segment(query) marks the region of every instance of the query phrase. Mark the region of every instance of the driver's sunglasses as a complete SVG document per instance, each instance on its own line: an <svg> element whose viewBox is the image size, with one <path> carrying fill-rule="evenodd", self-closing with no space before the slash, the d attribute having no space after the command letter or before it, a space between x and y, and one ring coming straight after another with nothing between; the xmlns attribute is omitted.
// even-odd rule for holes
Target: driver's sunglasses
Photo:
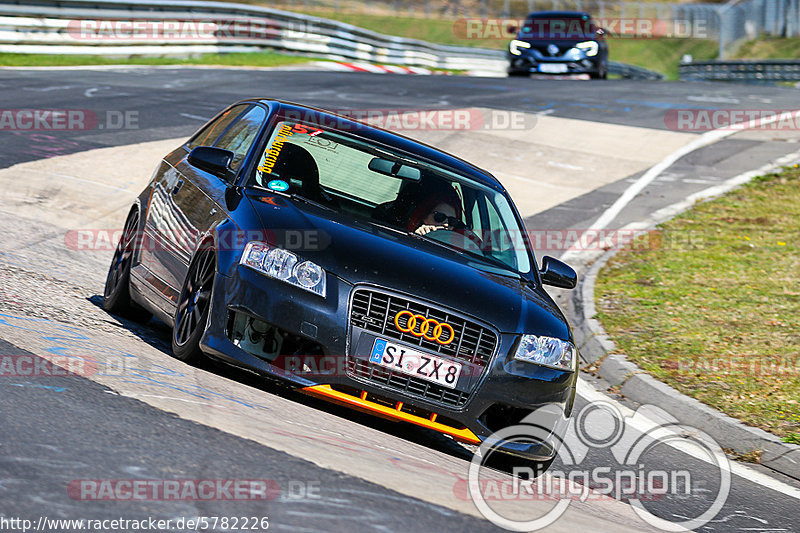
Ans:
<svg viewBox="0 0 800 533"><path fill-rule="evenodd" d="M457 218L449 216L446 214L435 210L432 214L435 222L440 224L446 222L452 225Z"/></svg>

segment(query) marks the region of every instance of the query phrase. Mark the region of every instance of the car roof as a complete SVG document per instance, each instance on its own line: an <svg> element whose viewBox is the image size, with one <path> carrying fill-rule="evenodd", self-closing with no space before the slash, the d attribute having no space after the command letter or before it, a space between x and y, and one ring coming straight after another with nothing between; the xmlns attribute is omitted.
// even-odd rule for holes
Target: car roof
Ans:
<svg viewBox="0 0 800 533"><path fill-rule="evenodd" d="M531 12L528 16L528 18L553 17L577 18L578 17L591 17L590 13L578 11L538 11L536 12Z"/></svg>
<svg viewBox="0 0 800 533"><path fill-rule="evenodd" d="M257 102L272 106L278 111L309 111L319 115L322 120L335 118L335 123L344 126L353 125L352 129L347 133L368 141L372 141L397 150L406 152L432 163L448 168L459 174L470 178L482 184L505 192L505 188L492 174L458 157L421 142L404 136L333 112L318 108L275 99L249 99L238 103Z"/></svg>

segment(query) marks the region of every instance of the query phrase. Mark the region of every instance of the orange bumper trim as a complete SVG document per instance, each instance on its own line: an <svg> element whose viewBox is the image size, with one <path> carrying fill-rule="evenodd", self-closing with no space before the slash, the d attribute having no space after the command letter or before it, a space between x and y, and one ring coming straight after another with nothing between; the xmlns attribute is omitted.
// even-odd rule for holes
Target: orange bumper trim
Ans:
<svg viewBox="0 0 800 533"><path fill-rule="evenodd" d="M355 408L372 412L390 418L407 422L434 430L451 436L458 441L473 444L480 444L480 439L468 428L456 428L437 422L435 413L429 418L425 418L402 411L403 402L397 402L394 408L368 400L366 391L362 391L359 397L335 390L328 385L317 385L301 389L304 393Z"/></svg>

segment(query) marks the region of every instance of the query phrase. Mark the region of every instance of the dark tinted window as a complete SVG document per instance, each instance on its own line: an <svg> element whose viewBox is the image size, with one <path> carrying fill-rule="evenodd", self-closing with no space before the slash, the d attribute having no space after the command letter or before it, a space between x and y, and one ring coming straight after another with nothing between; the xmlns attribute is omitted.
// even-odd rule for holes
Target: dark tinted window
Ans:
<svg viewBox="0 0 800 533"><path fill-rule="evenodd" d="M235 119L250 107L250 103L233 107L226 111L215 120L209 124L198 134L193 138L189 145L190 150L198 146L212 146L217 139Z"/></svg>
<svg viewBox="0 0 800 533"><path fill-rule="evenodd" d="M234 158L231 164L231 168L235 170L241 165L254 141L266 117L266 111L259 106L255 106L244 114L215 142L213 146L234 152Z"/></svg>

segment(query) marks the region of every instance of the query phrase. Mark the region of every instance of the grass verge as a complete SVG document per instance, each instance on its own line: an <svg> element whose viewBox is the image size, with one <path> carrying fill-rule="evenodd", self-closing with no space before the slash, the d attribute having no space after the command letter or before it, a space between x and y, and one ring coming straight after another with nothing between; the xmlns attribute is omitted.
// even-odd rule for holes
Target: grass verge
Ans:
<svg viewBox="0 0 800 533"><path fill-rule="evenodd" d="M659 238L636 242L612 258L600 273L595 294L601 322L622 352L652 375L680 391L753 426L760 427L793 442L800 433L800 231L800 168L796 165L780 173L763 176L721 198L699 205L661 226Z"/></svg>
<svg viewBox="0 0 800 533"><path fill-rule="evenodd" d="M800 38L777 38L771 37L746 42L739 46L734 55L736 58L771 59L796 59L800 58Z"/></svg>
<svg viewBox="0 0 800 533"><path fill-rule="evenodd" d="M109 65L213 65L236 66L261 66L266 67L299 64L314 60L307 57L296 56L275 52L265 51L261 52L226 54L206 54L196 57L179 58L175 57L149 57L145 56L123 57L111 57L87 55L25 54L0 53L0 66L64 66Z"/></svg>

